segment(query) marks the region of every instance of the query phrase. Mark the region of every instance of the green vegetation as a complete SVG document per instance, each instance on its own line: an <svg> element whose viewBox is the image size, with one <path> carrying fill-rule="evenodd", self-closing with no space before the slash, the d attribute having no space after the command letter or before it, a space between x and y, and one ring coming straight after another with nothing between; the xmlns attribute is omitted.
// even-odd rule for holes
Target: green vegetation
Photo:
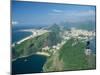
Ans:
<svg viewBox="0 0 100 75"><path fill-rule="evenodd" d="M62 47L58 50L54 49L56 51L52 51L51 56L47 58L47 60L43 67L43 72L59 71L70 70L74 70L89 69L95 69L96 67L96 61L95 63L96 59L95 60L96 56L93 54L86 56L84 52L84 51L86 47L86 43L74 38L72 38L68 40L65 40L66 43L63 45L60 46ZM49 51L52 47L52 46L57 45L59 43L61 43L62 39L60 33L61 31L59 26L55 24L53 25L49 28L50 32L45 33L36 37L29 39L25 41L20 44L16 44L13 48L12 46L12 58L15 59L19 57L26 56L28 56L35 53L39 51L41 52L44 47L48 46L50 47ZM81 34L80 36L82 36Z"/></svg>
<svg viewBox="0 0 100 75"><path fill-rule="evenodd" d="M64 64L64 70L72 70L83 69L87 69L88 68L88 64L86 60L86 57L84 53L85 47L85 43L81 43L83 42L76 40L78 41L73 40L75 39L72 39L68 40L66 44L62 47L60 51L60 56L59 57L61 60L62 58L65 63ZM78 43L73 46L71 45L75 42L77 42Z"/></svg>
<svg viewBox="0 0 100 75"><path fill-rule="evenodd" d="M50 32L48 36L48 46L49 46L57 45L57 43L61 42L61 38L58 34L54 32Z"/></svg>
<svg viewBox="0 0 100 75"><path fill-rule="evenodd" d="M95 69L96 67L96 55L94 54L90 54L92 55L87 56L87 59L89 68L87 69Z"/></svg>
<svg viewBox="0 0 100 75"><path fill-rule="evenodd" d="M57 24L53 24L50 28L49 26L49 30L58 34L59 34L60 30L61 31L59 26Z"/></svg>
<svg viewBox="0 0 100 75"><path fill-rule="evenodd" d="M12 57L13 59L24 56L28 56L32 54L38 52L36 51L41 51L43 47L48 46L50 47L57 44L57 43L61 41L61 39L59 35L59 27L56 25L55 25L50 28L51 30L52 31L43 34L39 36L29 39L25 41L20 44L16 44L13 48L12 46ZM53 29L52 30L53 27L57 27Z"/></svg>
<svg viewBox="0 0 100 75"><path fill-rule="evenodd" d="M14 45L16 46L12 48L13 59L16 58L23 56L31 55L32 54L38 51L41 51L41 49L45 44L45 39L47 39L47 38L49 34L50 33L45 33L45 34L38 36L34 38L29 39L25 41L20 44Z"/></svg>
<svg viewBox="0 0 100 75"><path fill-rule="evenodd" d="M56 24L52 25L49 29L51 32L49 34L48 39L51 41L52 45L50 43L49 46L56 45L57 45L57 43L61 42L61 40L60 31L61 31L59 26Z"/></svg>
<svg viewBox="0 0 100 75"><path fill-rule="evenodd" d="M48 59L43 68L43 70L44 72L57 71L72 70L76 70L87 69L91 69L95 68L95 67L94 63L95 64L94 60L95 62L94 58L96 58L92 55L90 56L86 56L84 52L86 45L86 43L84 43L78 40L76 40L72 38L73 39L68 40L61 48L60 50L55 53L55 54L48 58ZM75 43L77 44L72 44Z"/></svg>
<svg viewBox="0 0 100 75"><path fill-rule="evenodd" d="M56 52L55 54L48 58L46 62L43 67L43 72L48 72L59 71L63 71L63 65L64 67L63 62L63 61L59 59L59 52Z"/></svg>

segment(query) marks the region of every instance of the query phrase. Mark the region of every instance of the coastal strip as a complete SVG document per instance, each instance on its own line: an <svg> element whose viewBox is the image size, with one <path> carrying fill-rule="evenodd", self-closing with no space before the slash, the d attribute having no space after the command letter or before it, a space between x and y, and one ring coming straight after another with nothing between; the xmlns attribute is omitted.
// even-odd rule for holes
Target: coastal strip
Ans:
<svg viewBox="0 0 100 75"><path fill-rule="evenodd" d="M24 30L19 30L21 31L28 32L32 32L32 35L28 36L17 42L16 43L16 44L20 44L26 40L30 39L43 34L50 31L46 30L40 29L39 30L35 29L26 29ZM12 46L13 48L15 45L15 43L13 43Z"/></svg>
<svg viewBox="0 0 100 75"><path fill-rule="evenodd" d="M40 55L48 57L50 56L50 54L46 52L38 52L34 53L31 53L33 54L23 56L13 59L12 58L12 62L17 60L18 59L24 58L34 55Z"/></svg>
<svg viewBox="0 0 100 75"><path fill-rule="evenodd" d="M47 52L36 52L37 55L43 55L48 57L49 56L51 55Z"/></svg>

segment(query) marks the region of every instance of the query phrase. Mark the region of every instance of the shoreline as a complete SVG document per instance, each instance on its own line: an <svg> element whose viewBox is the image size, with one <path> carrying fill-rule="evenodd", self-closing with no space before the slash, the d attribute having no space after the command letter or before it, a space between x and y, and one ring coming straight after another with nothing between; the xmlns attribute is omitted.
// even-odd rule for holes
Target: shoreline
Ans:
<svg viewBox="0 0 100 75"><path fill-rule="evenodd" d="M16 44L20 44L25 41L27 40L35 37L43 34L47 32L48 32L50 31L40 29L36 30L38 29L24 29L19 31L29 32L33 33L32 34L26 37L21 39L22 40L17 41ZM13 43L12 46L13 48L15 45L15 43Z"/></svg>
<svg viewBox="0 0 100 75"><path fill-rule="evenodd" d="M50 31L46 30L39 29L38 30L36 29L24 29L19 31L30 32L32 32L32 34L28 36L17 42L12 44L12 48L13 47L17 44L20 44L26 40L30 39L43 34ZM18 59L26 57L33 55L37 55L48 56L46 57L50 56L48 53L38 52L34 53L31 53L33 54L23 56L13 59L12 60L12 61L16 61Z"/></svg>
<svg viewBox="0 0 100 75"><path fill-rule="evenodd" d="M49 57L51 55L49 53L45 52L36 52L37 55L43 55Z"/></svg>
<svg viewBox="0 0 100 75"><path fill-rule="evenodd" d="M12 58L12 62L13 62L19 59L28 57L34 55L39 55L48 57L50 56L44 53L39 52L38 54L37 52L29 55L23 56L13 59Z"/></svg>

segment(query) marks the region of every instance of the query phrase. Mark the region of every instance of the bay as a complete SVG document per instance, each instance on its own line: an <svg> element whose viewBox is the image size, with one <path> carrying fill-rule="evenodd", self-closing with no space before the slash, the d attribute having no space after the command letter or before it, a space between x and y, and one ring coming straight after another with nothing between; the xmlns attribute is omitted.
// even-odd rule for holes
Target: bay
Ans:
<svg viewBox="0 0 100 75"><path fill-rule="evenodd" d="M34 73L41 73L42 72L42 68L45 62L47 57L42 55L37 55L35 54L27 57L19 58L16 60L12 62L12 74L21 74Z"/></svg>

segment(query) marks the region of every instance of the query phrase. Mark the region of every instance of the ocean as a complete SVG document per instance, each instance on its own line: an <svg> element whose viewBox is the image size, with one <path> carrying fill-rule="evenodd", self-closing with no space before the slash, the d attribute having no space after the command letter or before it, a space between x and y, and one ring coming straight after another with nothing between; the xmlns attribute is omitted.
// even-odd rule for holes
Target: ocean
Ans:
<svg viewBox="0 0 100 75"><path fill-rule="evenodd" d="M12 39L12 43L14 43L21 40L22 39L32 34L31 32L18 31L14 31L13 33L12 31L12 37L13 35Z"/></svg>
<svg viewBox="0 0 100 75"><path fill-rule="evenodd" d="M47 57L42 55L31 55L31 56L20 58L15 61L13 61L12 68L12 74L21 74L34 73L40 73L44 70L42 68L43 66L46 61Z"/></svg>
<svg viewBox="0 0 100 75"><path fill-rule="evenodd" d="M32 34L32 32L27 32L21 31L19 30L28 29L39 29L45 26L43 25L19 25L17 26L12 26L12 44L17 42L26 37Z"/></svg>

